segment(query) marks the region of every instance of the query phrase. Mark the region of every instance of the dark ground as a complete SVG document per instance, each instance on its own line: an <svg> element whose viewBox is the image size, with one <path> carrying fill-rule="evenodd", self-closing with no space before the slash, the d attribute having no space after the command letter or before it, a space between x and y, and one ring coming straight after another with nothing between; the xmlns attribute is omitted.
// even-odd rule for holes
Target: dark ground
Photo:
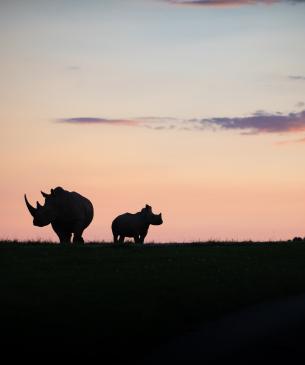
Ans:
<svg viewBox="0 0 305 365"><path fill-rule="evenodd" d="M196 364L213 363L222 364L227 362L236 364L269 364L280 363L299 364L304 363L305 353L304 335L305 327L305 295L301 295L252 306L225 316L206 324L200 329L173 339L153 353L146 364Z"/></svg>
<svg viewBox="0 0 305 365"><path fill-rule="evenodd" d="M296 364L298 355L304 357L305 299L305 244L301 242L277 243L222 243L175 245L153 245L117 247L107 244L89 244L82 247L61 247L55 244L37 243L13 243L1 242L0 247L0 293L1 353L10 355L10 360L29 360L33 362L63 359L75 361L80 360L118 364L170 364L203 364L222 363L230 359L238 363L263 363L283 359Z"/></svg>

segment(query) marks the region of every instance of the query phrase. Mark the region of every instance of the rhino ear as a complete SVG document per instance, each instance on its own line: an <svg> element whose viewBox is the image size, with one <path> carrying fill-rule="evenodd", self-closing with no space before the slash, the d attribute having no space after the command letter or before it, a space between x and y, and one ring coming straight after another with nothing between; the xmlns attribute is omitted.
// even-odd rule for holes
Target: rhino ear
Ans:
<svg viewBox="0 0 305 365"><path fill-rule="evenodd" d="M146 204L145 208L150 211L152 210L152 207Z"/></svg>

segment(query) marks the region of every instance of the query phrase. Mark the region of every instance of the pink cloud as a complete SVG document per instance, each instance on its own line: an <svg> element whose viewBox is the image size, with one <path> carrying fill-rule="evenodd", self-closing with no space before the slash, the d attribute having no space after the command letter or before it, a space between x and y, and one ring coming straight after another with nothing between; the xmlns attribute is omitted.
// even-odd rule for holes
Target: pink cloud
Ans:
<svg viewBox="0 0 305 365"><path fill-rule="evenodd" d="M243 135L266 134L276 134L299 133L305 131L305 110L298 112L292 112L287 114L279 113L269 113L262 111L258 111L248 116L224 117L185 119L181 119L170 117L157 117L123 118L112 119L104 118L82 117L67 118L56 120L61 123L84 125L94 125L99 124L103 125L122 126L140 127L149 128L153 130L185 130L202 131L211 129L218 130L231 130L239 132ZM305 139L302 139L298 142L303 143Z"/></svg>
<svg viewBox="0 0 305 365"><path fill-rule="evenodd" d="M304 2L304 0L164 0L171 4L176 5L186 6L209 7L230 7L246 5L265 4L269 5L272 4L282 2L297 3Z"/></svg>
<svg viewBox="0 0 305 365"><path fill-rule="evenodd" d="M196 124L199 124L203 129L210 126L218 127L225 130L239 130L243 132L243 134L277 133L300 132L305 131L305 110L298 113L292 113L286 114L278 113L272 114L260 111L255 113L252 115L244 117L217 117L209 119L196 120Z"/></svg>
<svg viewBox="0 0 305 365"><path fill-rule="evenodd" d="M105 118L85 117L77 117L73 118L65 118L57 120L58 122L72 124L88 124L86 125L93 124L99 124L118 125L135 126L139 125L140 122L138 120L128 119L109 119Z"/></svg>

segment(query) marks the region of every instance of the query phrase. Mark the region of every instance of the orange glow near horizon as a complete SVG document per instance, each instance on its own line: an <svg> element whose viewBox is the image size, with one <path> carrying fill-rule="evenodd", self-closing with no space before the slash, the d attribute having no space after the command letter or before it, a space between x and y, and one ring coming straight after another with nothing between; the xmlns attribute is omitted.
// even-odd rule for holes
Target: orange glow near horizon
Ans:
<svg viewBox="0 0 305 365"><path fill-rule="evenodd" d="M305 212L305 172L298 167L302 160L302 144L296 144L288 148L278 148L271 142L273 138L269 135L257 141L257 136L242 136L226 132L218 133L216 137L214 132L153 131L140 128L124 128L124 133L118 133L118 128L110 126L72 126L63 124L59 127L47 122L39 128L39 138L34 134L28 135L23 149L16 148L25 135L21 130L15 146L11 146L7 164L3 166L4 176L2 180L2 204L7 210L0 223L1 239L37 239L57 241L57 237L50 227L39 228L32 226L32 217L28 214L22 195L26 193L30 202L35 205L37 200L44 203L40 191L49 192L52 187L61 186L70 191L76 191L89 198L93 203L95 210L94 221L84 233L85 241L112 241L111 222L117 215L127 212L135 213L147 204L151 205L155 214L162 213L165 224L157 227L151 226L146 241L165 242L182 242L216 240L283 240L302 235ZM56 140L56 144L48 143L48 150L43 147L47 139ZM283 175L283 163L287 172Z"/></svg>
<svg viewBox="0 0 305 365"><path fill-rule="evenodd" d="M51 150L43 152L33 158L32 154L38 148L33 138L28 144L27 157L22 154L11 156L11 164L6 166L6 177L14 182L3 193L2 204L9 208L1 222L2 239L50 239L57 242L57 237L50 227L39 228L32 226L32 219L24 205L23 194L27 193L28 198L33 205L38 201L44 203L40 191L47 191L59 185L70 191L77 191L91 200L94 204L95 214L94 220L84 234L84 239L92 241L112 241L111 222L117 215L127 212L135 213L147 204L152 205L154 213L162 213L164 221L162 226L155 227L151 225L146 242L182 242L214 240L284 240L302 234L305 195L303 171L298 171L300 179L297 184L289 175L282 175L281 164L288 151L273 146L269 140L261 142L261 156L268 151L272 153L267 160L258 157L256 148L257 142L251 136L247 142L244 136L228 137L225 133L218 136L218 142L211 147L211 136L203 136L193 132L189 135L182 132L160 131L132 130L126 129L123 136L116 136L117 128L103 127L101 128L85 128L80 136L77 129L72 129L70 133L71 140L66 143L64 139L56 145L57 154L53 154ZM78 148L83 138L88 138L92 143L86 147L86 153ZM168 150L167 144L172 132L176 138L182 138ZM213 160L203 151L199 154L203 142L207 151L213 152ZM290 164L289 170L295 174L298 163L294 159L295 165ZM225 167L222 163L224 154L232 162ZM223 145L228 138L231 140L229 149ZM244 148L248 153L240 154L240 148ZM59 153L64 153L61 159L57 160ZM62 126L67 131L71 126ZM291 161L295 158L291 152ZM156 149L151 147L158 145Z"/></svg>
<svg viewBox="0 0 305 365"><path fill-rule="evenodd" d="M297 194L293 195L289 192L277 191L271 187L269 192L265 190L259 191L238 188L220 192L212 188L194 187L189 191L189 187L182 186L174 189L170 186L164 187L150 187L150 199L145 199L145 192L141 191L135 186L133 191L128 187L128 195L124 189L118 190L91 191L79 190L93 202L95 209L95 216L91 225L84 233L85 239L92 241L104 241L108 242L112 240L111 227L112 220L118 215L128 211L134 213L140 210L147 203L152 205L154 213L162 213L164 224L157 227L151 226L147 238L147 242L183 242L217 240L280 240L290 239L296 236L302 236L304 209L302 202L305 198L305 190L302 197ZM18 199L10 200L11 209L1 222L8 232L13 231L14 235L4 234L1 238L19 239L23 240L32 239L37 239L57 241L57 237L50 227L39 228L32 226L32 219L25 206L22 194ZM38 190L35 194L27 194L33 206L38 199L42 204L43 200ZM285 226L280 222L286 221Z"/></svg>

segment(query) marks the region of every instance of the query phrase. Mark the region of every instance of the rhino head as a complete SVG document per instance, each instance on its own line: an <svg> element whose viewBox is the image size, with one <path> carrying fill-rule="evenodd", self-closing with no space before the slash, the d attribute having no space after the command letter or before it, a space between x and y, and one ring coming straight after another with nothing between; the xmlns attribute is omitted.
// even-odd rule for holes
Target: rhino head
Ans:
<svg viewBox="0 0 305 365"><path fill-rule="evenodd" d="M145 216L146 222L152 225L161 225L163 222L162 218L162 214L154 214L152 211L152 207L146 204L145 208L142 209L141 212L142 215Z"/></svg>
<svg viewBox="0 0 305 365"><path fill-rule="evenodd" d="M45 199L45 204L42 206L37 200L36 207L35 209L29 202L25 193L24 197L25 201L25 202L28 209L30 213L33 217L33 225L35 226L42 227L47 225L51 223L56 217L56 213L55 200L54 198L56 194L56 189L60 189L58 188L54 189L51 189L51 194L46 194L48 193L41 192L42 195Z"/></svg>

